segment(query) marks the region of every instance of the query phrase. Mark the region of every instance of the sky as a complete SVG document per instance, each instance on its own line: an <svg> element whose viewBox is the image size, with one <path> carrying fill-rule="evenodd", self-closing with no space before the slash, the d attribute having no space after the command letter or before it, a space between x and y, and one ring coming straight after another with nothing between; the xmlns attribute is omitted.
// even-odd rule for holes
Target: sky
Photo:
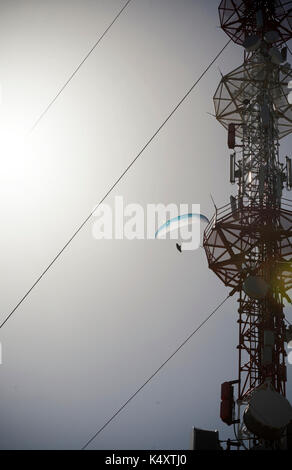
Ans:
<svg viewBox="0 0 292 470"><path fill-rule="evenodd" d="M133 0L33 132L25 137L35 121L124 4L121 0L0 0L0 79L2 94L0 110L0 215L1 283L0 320L3 320L150 137L227 41L227 36L219 27L218 0ZM201 250L178 254L173 240L94 240L91 220L1 330L2 360L0 367L0 449L80 449L85 443L230 292L208 268L205 253ZM189 449L192 426L219 430L220 439L233 438L232 430L219 420L220 383L237 378L237 301L233 296L90 445L91 449ZM243 63L243 48L231 44L107 199L113 207L114 196L123 196L125 204L174 203L200 204L202 213L209 217L214 213L210 192L219 207L226 204L237 189L229 184L226 130L209 114L213 112L212 98L220 79L220 72L227 73ZM289 136L281 144L282 162L292 142ZM292 365L288 366L288 398L292 401ZM286 308L287 317L291 319L291 309Z"/></svg>

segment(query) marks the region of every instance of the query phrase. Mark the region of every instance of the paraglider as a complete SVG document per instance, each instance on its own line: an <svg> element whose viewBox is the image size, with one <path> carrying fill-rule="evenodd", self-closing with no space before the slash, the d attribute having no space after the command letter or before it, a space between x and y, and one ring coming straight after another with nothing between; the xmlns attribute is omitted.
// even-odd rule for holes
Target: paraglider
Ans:
<svg viewBox="0 0 292 470"><path fill-rule="evenodd" d="M202 214L194 213L187 213L170 219L163 224L158 229L155 234L156 239L166 238L167 233L172 232L175 230L180 231L184 227L191 226L195 224L199 227L201 221L207 224L209 223L208 218ZM176 243L176 248L180 253L185 250L188 250L198 248L197 244L195 247L190 243ZM189 248L186 247L189 246Z"/></svg>

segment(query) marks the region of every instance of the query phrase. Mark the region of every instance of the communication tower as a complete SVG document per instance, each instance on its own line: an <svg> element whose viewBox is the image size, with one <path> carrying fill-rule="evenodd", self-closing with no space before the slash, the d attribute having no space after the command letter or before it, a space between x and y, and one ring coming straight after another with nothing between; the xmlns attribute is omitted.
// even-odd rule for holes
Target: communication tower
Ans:
<svg viewBox="0 0 292 470"><path fill-rule="evenodd" d="M242 65L222 77L214 96L215 117L228 131L228 147L230 151L230 183L238 185L237 196L231 196L230 202L216 211L204 233L204 245L209 267L234 292L238 292L238 378L222 384L221 393L221 417L224 422L235 426L236 436L253 446L277 449L282 447L287 429L292 418L292 408L286 398L286 358L285 343L292 339L292 330L286 326L284 311L285 303L290 303L289 290L292 286L292 201L283 197L283 188L292 189L292 171L291 160L288 156L282 161L279 150L279 141L292 132L292 71L287 59L287 41L292 38L292 1L268 0L222 0L219 6L220 26L232 40L244 48L244 61Z"/></svg>

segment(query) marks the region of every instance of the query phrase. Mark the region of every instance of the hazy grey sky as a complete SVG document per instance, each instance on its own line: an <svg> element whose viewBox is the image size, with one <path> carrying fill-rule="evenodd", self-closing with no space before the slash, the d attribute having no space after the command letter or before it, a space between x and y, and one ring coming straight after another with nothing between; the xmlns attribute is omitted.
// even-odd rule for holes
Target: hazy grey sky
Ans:
<svg viewBox="0 0 292 470"><path fill-rule="evenodd" d="M0 112L1 316L2 320L144 144L228 39L218 27L218 0L134 0L32 134L26 146L19 145L19 138L28 130L124 3L118 0L0 0L0 78L3 99ZM208 268L203 250L178 255L173 241L95 241L90 222L1 331L0 338L3 348L3 363L0 367L0 445L2 449L80 448L89 438L173 351L229 292ZM191 426L220 430L220 438L232 437L232 431L219 420L220 382L237 378L237 301L233 297L89 447L100 449L189 448ZM220 79L219 68L225 74L243 63L243 48L231 44L218 61L108 199L112 204L114 195L122 195L127 203L199 203L204 214L210 217L213 212L210 191L219 206L228 202L232 188L228 182L228 153L225 130L206 112L213 112L212 98ZM292 398L292 365L288 369L288 399ZM288 151L289 138L282 144L282 156Z"/></svg>

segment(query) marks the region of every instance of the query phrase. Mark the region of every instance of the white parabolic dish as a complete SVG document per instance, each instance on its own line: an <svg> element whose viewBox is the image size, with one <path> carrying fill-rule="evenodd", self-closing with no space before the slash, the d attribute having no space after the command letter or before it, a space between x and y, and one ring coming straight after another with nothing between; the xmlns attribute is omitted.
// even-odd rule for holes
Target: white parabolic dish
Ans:
<svg viewBox="0 0 292 470"><path fill-rule="evenodd" d="M274 439L287 426L292 419L292 408L288 400L282 395L277 392L268 384L264 384L254 392L244 415L244 421L248 429L252 432L261 437Z"/></svg>

